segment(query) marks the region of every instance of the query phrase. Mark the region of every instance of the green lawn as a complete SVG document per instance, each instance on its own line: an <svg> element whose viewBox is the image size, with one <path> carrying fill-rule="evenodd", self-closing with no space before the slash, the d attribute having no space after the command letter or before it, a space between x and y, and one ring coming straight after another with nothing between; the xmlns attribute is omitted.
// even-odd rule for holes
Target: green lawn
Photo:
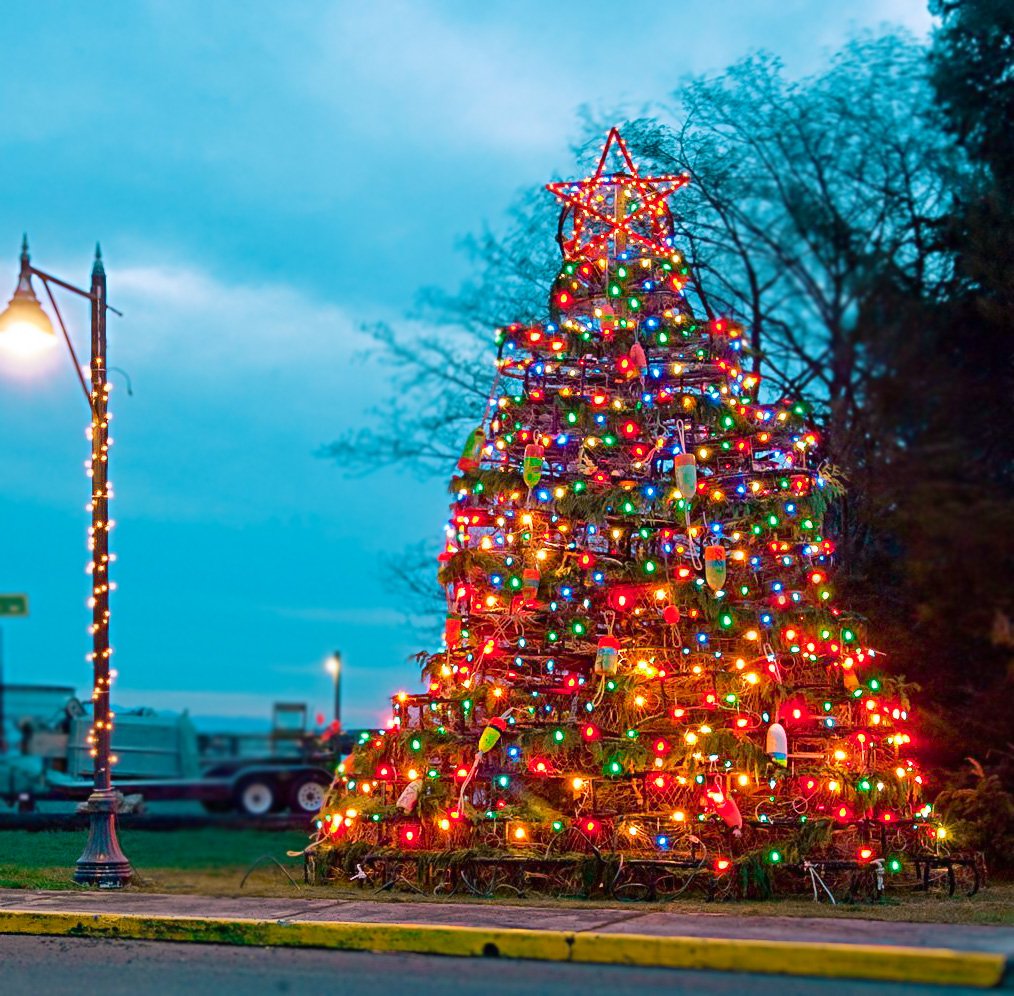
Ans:
<svg viewBox="0 0 1014 996"><path fill-rule="evenodd" d="M300 851L308 840L303 832L205 829L189 831L122 830L120 840L138 875L137 891L233 896L237 895L372 899L391 902L444 900L408 893L376 893L374 886L305 886L302 882L302 859L285 855L287 850ZM804 897L759 901L708 903L696 896L667 903L628 904L605 900L497 899L512 905L571 907L607 906L641 910L668 909L678 912L734 913L739 915L830 916L904 921L997 924L1014 924L1014 882L995 882L974 897L947 898L911 890L891 892L884 903L830 906ZM0 888L75 889L71 871L84 845L84 832L0 831ZM485 902L470 896L453 896L454 902Z"/></svg>
<svg viewBox="0 0 1014 996"><path fill-rule="evenodd" d="M286 850L299 850L306 846L308 836L300 831L275 831L201 829L189 831L122 830L119 835L122 847L135 868L145 880L170 872L214 873L238 878L259 858L269 855L291 866L296 877L301 879L302 859L286 858ZM0 831L0 887L75 888L70 876L86 840L85 832L42 831Z"/></svg>

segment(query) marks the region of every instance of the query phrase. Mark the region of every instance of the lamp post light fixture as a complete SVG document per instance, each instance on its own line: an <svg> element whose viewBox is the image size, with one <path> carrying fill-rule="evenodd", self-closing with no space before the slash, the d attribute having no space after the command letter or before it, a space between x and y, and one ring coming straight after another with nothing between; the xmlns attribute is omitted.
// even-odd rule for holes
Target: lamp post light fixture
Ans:
<svg viewBox="0 0 1014 996"><path fill-rule="evenodd" d="M87 806L90 817L89 834L85 849L76 866L74 878L78 883L113 888L125 886L132 876L132 867L119 846L116 829L116 797L111 784L111 736L113 715L110 710L110 621L109 534L112 524L107 514L110 489L108 476L109 432L106 330L106 311L122 314L106 302L106 278L100 250L97 245L88 292L32 266L26 236L22 244L18 285L6 309L0 316L0 346L23 358L52 348L58 338L32 287L32 277L38 277L43 284L91 412L91 527L89 533L92 620L93 722L90 740L94 780ZM91 321L90 383L86 380L50 285L57 286L90 301Z"/></svg>
<svg viewBox="0 0 1014 996"><path fill-rule="evenodd" d="M341 652L336 650L327 659L325 663L326 670L332 676L334 684L334 720L337 726L338 732L341 732L341 694L342 660Z"/></svg>

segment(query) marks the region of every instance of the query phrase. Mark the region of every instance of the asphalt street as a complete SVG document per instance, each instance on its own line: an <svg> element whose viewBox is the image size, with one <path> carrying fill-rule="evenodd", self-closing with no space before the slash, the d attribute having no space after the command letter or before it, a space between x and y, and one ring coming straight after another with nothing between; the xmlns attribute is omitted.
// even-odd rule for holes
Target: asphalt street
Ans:
<svg viewBox="0 0 1014 996"><path fill-rule="evenodd" d="M808 979L789 977L546 962L444 958L407 954L381 954L300 949L231 947L212 945L8 935L0 937L0 992L8 996L45 992L49 996L99 991L105 996L184 993L188 996L220 996L224 993L261 994L302 994L411 991L412 996L490 996L491 992L525 995L577 993L583 996L618 996L650 992L768 996L806 996L818 993L914 996L918 994L969 996L982 990Z"/></svg>

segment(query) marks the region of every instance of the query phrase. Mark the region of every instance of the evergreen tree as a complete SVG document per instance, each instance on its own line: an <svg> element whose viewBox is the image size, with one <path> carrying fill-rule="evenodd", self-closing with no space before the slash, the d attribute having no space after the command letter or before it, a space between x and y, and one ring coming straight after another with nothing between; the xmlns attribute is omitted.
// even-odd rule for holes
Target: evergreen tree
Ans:
<svg viewBox="0 0 1014 996"><path fill-rule="evenodd" d="M937 105L934 122L952 135L967 165L952 178L953 196L946 215L926 227L926 239L948 261L937 286L918 286L888 259L866 286L860 320L873 371L863 410L863 433L848 472L851 492L862 496L852 511L863 541L850 565L849 601L867 611L906 672L922 686L926 727L933 732L924 759L934 766L956 770L970 754L1009 783L1014 773L1010 708L1014 609L1009 586L1001 582L1014 568L1014 514L1009 497L1014 477L1014 450L1003 414L1014 391L1014 365L1009 343L1014 294L1014 147L1008 122L1014 110L1014 8L1000 0L942 0L932 6L943 22L935 35L930 61ZM995 812L1010 811L1010 799ZM993 856L1006 860L999 846Z"/></svg>

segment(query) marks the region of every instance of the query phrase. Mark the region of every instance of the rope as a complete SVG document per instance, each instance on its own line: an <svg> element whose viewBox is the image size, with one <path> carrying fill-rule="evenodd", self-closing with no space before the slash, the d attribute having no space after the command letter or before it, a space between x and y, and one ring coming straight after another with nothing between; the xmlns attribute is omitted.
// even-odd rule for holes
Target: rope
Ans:
<svg viewBox="0 0 1014 996"><path fill-rule="evenodd" d="M809 873L813 890L813 901L819 902L818 883L827 894L832 905L837 905L835 897L824 881L818 873L815 866L810 861L804 861L803 866L804 871Z"/></svg>
<svg viewBox="0 0 1014 996"><path fill-rule="evenodd" d="M458 807L458 813L464 812L464 801L466 789L474 778L483 755L477 751L472 765L462 784L459 794Z"/></svg>

